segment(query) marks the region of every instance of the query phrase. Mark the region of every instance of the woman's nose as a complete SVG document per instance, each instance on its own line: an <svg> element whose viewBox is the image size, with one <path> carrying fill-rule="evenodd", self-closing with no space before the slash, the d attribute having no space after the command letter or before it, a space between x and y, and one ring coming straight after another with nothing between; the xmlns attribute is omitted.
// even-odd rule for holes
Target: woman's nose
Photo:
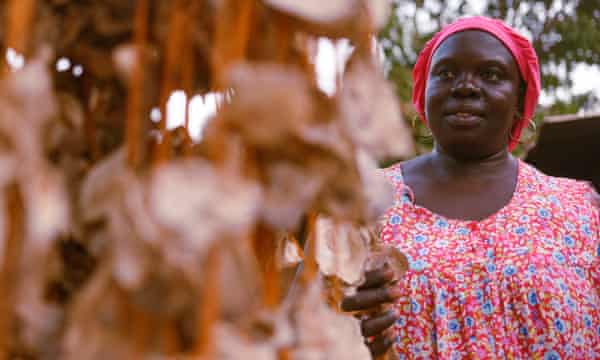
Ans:
<svg viewBox="0 0 600 360"><path fill-rule="evenodd" d="M481 89L476 85L472 76L468 74L463 75L458 77L455 83L451 89L452 95L456 96L465 97L477 96L480 95Z"/></svg>

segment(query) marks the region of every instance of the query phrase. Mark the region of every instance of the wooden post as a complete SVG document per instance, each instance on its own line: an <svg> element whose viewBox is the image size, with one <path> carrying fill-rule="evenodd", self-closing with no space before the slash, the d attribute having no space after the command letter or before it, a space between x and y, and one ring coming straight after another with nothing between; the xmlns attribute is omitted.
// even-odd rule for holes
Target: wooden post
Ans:
<svg viewBox="0 0 600 360"><path fill-rule="evenodd" d="M211 359L214 352L214 338L213 329L219 318L221 304L220 293L220 278L221 260L220 256L221 246L217 243L210 249L204 264L204 281L196 313L197 333L196 343L194 347L194 355Z"/></svg>
<svg viewBox="0 0 600 360"><path fill-rule="evenodd" d="M143 107L143 87L145 78L146 50L148 39L148 27L149 7L148 0L137 0L134 23L135 63L132 76L129 85L127 111L126 138L127 158L129 165L134 169L138 169L141 163L143 143L142 134L142 122L144 119L142 107Z"/></svg>
<svg viewBox="0 0 600 360"><path fill-rule="evenodd" d="M3 53L0 59L5 59L6 50L10 48L20 54L27 55L30 30L35 14L36 0L7 0L11 3L8 4L7 23L5 38L6 49L2 49ZM9 66L5 62L4 73L9 72Z"/></svg>
<svg viewBox="0 0 600 360"><path fill-rule="evenodd" d="M171 8L171 12L169 20L168 32L163 45L163 67L159 100L162 117L160 124L161 141L156 146L156 150L154 156L154 163L157 165L164 163L170 158L171 145L170 140L170 133L167 127L167 103L180 77L181 61L182 48L186 45L183 40L185 39L184 33L186 29L186 13L187 9L184 0L174 0Z"/></svg>
<svg viewBox="0 0 600 360"><path fill-rule="evenodd" d="M6 220L3 250L2 264L0 276L0 360L9 360L9 352L10 340L12 339L13 321L15 314L15 292L18 285L18 277L22 254L24 231L24 209L23 200L18 185L13 184L4 189L4 211Z"/></svg>

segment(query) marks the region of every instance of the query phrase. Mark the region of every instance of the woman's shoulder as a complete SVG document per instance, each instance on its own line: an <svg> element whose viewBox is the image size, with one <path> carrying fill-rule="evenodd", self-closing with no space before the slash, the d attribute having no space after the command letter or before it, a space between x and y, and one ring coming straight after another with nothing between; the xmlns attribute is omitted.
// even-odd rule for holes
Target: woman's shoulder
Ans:
<svg viewBox="0 0 600 360"><path fill-rule="evenodd" d="M400 161L388 166L383 169L384 174L391 180L396 183L397 182L404 182L406 174L420 174L427 160L428 156L426 155L422 155L411 159Z"/></svg>
<svg viewBox="0 0 600 360"><path fill-rule="evenodd" d="M410 174L419 173L417 169L415 172L415 167L417 167L422 163L425 158L423 155L418 157L407 160L397 162L382 169L381 170L388 181L388 182L392 184L395 190L395 202L396 206L403 204L410 204L414 202L414 195L411 188L406 184L405 179L406 174Z"/></svg>
<svg viewBox="0 0 600 360"><path fill-rule="evenodd" d="M600 206L600 198L591 183L584 181L563 177L549 175L538 169L532 165L520 160L521 164L521 170L523 174L525 190L530 192L535 195L543 195L547 197L554 197L564 202L597 207Z"/></svg>

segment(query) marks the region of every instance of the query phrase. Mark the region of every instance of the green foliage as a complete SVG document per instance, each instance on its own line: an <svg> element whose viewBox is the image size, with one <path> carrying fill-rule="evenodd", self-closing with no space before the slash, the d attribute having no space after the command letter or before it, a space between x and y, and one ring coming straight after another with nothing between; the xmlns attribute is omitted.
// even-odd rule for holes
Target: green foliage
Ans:
<svg viewBox="0 0 600 360"><path fill-rule="evenodd" d="M463 0L459 1L443 0L414 1L408 0L394 0L394 13L388 24L379 37L386 60L387 77L395 84L397 94L403 104L403 110L408 121L412 124L419 147L419 152L429 151L432 142L427 130L418 121L410 103L412 90L411 73L419 51L427 41L444 25L462 16L475 15L484 15L502 19L510 25L518 29L532 40L542 67L542 83L544 91L553 101L549 106L539 109L534 122L540 123L544 115L574 113L582 109L594 108L600 106L600 99L592 93L574 95L572 91L572 69L579 64L600 66L600 0ZM528 131L522 138L522 144L515 153L522 154L535 138L535 131ZM562 97L553 96L559 92L567 95Z"/></svg>

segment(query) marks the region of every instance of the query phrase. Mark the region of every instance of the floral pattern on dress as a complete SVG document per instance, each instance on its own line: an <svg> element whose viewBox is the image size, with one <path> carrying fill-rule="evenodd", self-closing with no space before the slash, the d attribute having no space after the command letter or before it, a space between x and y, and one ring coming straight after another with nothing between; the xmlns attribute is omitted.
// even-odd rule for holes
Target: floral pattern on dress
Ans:
<svg viewBox="0 0 600 360"><path fill-rule="evenodd" d="M383 241L400 249L409 257L410 269L398 285L404 293L396 304L400 317L394 327L398 335L395 348L402 359L600 359L600 240L599 210L592 205L590 198L593 189L585 183L569 179L549 177L520 160L517 185L511 201L495 214L481 221L466 221L445 218L415 204L410 189L403 183L400 163L383 171L396 188L396 203L384 216Z"/></svg>

